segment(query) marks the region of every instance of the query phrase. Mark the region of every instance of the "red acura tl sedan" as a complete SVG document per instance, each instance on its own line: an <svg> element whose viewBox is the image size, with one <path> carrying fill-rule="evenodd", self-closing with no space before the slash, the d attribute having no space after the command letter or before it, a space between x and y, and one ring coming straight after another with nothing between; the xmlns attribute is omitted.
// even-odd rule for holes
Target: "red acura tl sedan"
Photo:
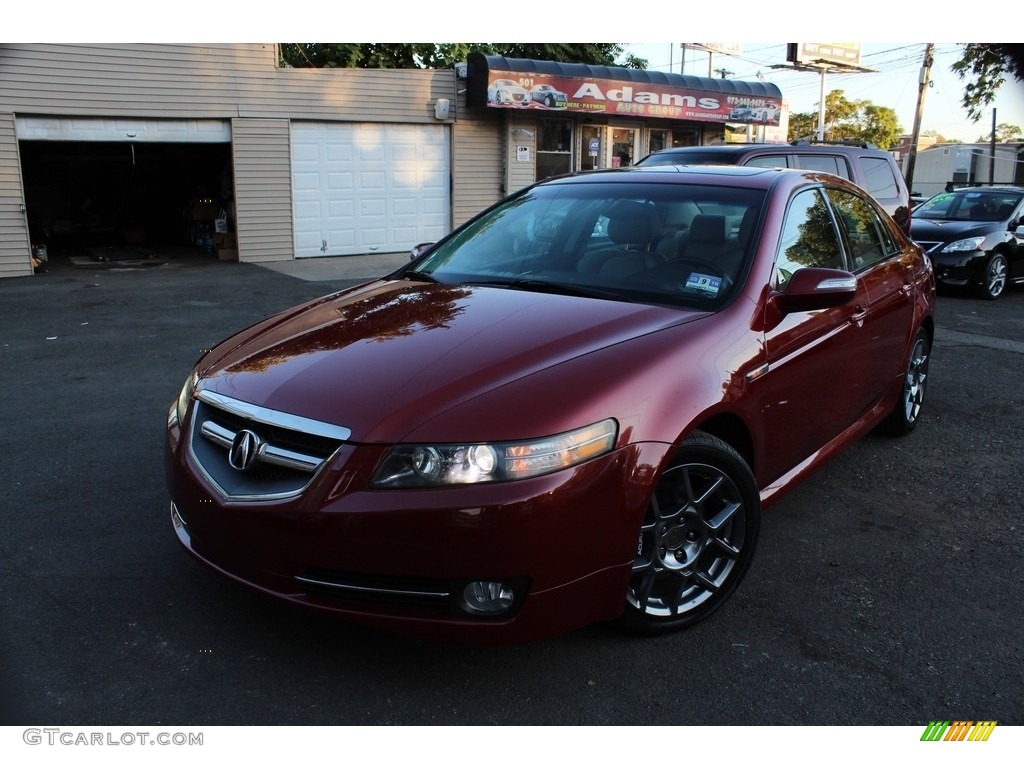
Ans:
<svg viewBox="0 0 1024 768"><path fill-rule="evenodd" d="M174 531L188 552L218 573L275 598L377 627L427 638L473 642L523 642L609 619L649 632L682 628L705 618L730 598L748 569L757 543L761 509L866 432L877 427L898 435L914 430L923 404L933 330L934 282L928 260L864 191L836 177L803 171L738 167L659 167L604 171L543 181L486 210L391 275L277 314L219 344L197 363L167 415L166 466Z"/></svg>

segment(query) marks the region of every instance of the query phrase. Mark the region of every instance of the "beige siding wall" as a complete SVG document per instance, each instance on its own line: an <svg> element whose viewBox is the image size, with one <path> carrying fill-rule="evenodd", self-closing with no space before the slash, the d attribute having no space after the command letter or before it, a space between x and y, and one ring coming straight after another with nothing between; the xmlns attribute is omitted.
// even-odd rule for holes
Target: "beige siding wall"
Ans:
<svg viewBox="0 0 1024 768"><path fill-rule="evenodd" d="M514 117L508 121L507 152L508 179L507 184L508 193L510 194L534 183L536 170L536 139L538 130L536 120ZM520 162L517 158L517 147L526 147L529 151L529 162Z"/></svg>
<svg viewBox="0 0 1024 768"><path fill-rule="evenodd" d="M236 225L238 234L239 261L261 262L291 259L294 255L289 121L285 119L274 120L260 119L235 119L232 123L235 184Z"/></svg>
<svg viewBox="0 0 1024 768"><path fill-rule="evenodd" d="M9 113L0 113L0 278L32 275L32 271L26 214L23 210L24 200L17 143L15 139L14 116Z"/></svg>
<svg viewBox="0 0 1024 768"><path fill-rule="evenodd" d="M245 262L294 258L289 131L289 120L308 120L437 124L433 106L440 97L456 101L456 78L453 70L290 69L277 67L275 44L0 44L0 100L6 116L0 137L0 196L15 194L21 205L21 181L16 162L18 149L11 116L114 117L164 119L228 119L232 121L239 256ZM26 233L18 237L6 203L0 214L0 275L31 273Z"/></svg>
<svg viewBox="0 0 1024 768"><path fill-rule="evenodd" d="M487 113L484 109L470 110L460 104L460 111L453 133L452 171L454 182L452 209L453 226L457 227L490 205L504 198L504 122L500 117Z"/></svg>
<svg viewBox="0 0 1024 768"><path fill-rule="evenodd" d="M25 114L190 118L280 117L310 119L435 123L433 104L439 98L455 99L455 76L453 70L292 69L276 67L276 45L264 44L113 44L0 44L0 102L6 111Z"/></svg>

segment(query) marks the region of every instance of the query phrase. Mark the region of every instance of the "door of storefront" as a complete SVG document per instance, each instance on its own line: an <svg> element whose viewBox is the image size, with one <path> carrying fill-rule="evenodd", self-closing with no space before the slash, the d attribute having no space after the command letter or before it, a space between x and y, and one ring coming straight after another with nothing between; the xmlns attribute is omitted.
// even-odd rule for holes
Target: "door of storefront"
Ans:
<svg viewBox="0 0 1024 768"><path fill-rule="evenodd" d="M642 156L639 152L639 139L640 129L636 126L618 126L584 125L581 130L580 170L592 170L600 168L630 167Z"/></svg>
<svg viewBox="0 0 1024 768"><path fill-rule="evenodd" d="M608 131L610 154L608 161L608 166L614 168L631 166L639 159L638 144L639 129L634 127L625 127L609 126Z"/></svg>

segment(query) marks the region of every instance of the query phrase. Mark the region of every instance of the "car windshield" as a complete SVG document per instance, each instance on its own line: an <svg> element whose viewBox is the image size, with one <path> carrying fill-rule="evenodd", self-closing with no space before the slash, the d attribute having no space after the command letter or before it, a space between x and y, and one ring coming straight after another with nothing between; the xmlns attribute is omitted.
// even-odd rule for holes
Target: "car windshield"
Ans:
<svg viewBox="0 0 1024 768"><path fill-rule="evenodd" d="M946 193L941 193L924 203L913 212L913 219L950 220L989 222L996 222L1008 219L1021 200L1024 192L984 190L972 190Z"/></svg>
<svg viewBox="0 0 1024 768"><path fill-rule="evenodd" d="M544 291L712 310L724 305L743 277L764 200L764 191L707 185L610 183L589 183L541 185L504 202L430 250L426 256L409 266L409 272L445 283L494 285L522 290Z"/></svg>

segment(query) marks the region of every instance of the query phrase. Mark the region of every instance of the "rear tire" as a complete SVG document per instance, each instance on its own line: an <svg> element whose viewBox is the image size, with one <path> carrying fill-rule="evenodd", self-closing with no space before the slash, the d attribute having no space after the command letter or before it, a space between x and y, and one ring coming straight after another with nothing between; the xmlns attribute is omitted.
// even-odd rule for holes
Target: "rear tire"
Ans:
<svg viewBox="0 0 1024 768"><path fill-rule="evenodd" d="M925 329L920 329L915 339L903 378L903 385L900 397L893 410L880 426L881 431L894 436L903 436L913 431L919 421L920 413L924 401L930 356L931 342Z"/></svg>
<svg viewBox="0 0 1024 768"><path fill-rule="evenodd" d="M752 473L743 458L729 445L714 436L698 431L687 437L659 477L640 530L622 624L635 631L654 633L683 629L705 619L727 601L742 580L752 560L758 537L760 517L759 493Z"/></svg>

